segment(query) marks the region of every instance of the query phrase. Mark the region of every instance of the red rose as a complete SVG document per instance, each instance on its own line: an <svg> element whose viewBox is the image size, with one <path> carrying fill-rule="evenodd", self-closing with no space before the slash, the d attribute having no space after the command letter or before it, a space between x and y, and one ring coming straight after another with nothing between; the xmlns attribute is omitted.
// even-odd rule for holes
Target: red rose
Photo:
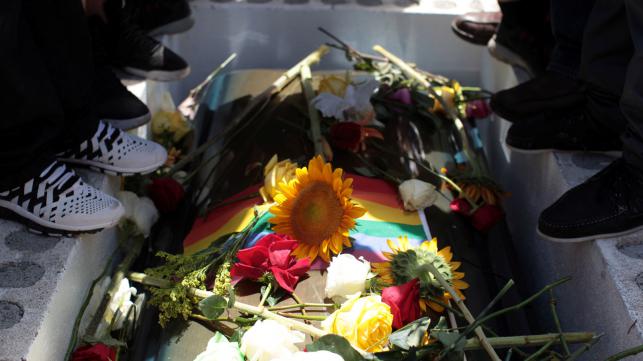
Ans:
<svg viewBox="0 0 643 361"><path fill-rule="evenodd" d="M466 104L466 108L465 112L467 117L469 118L482 119L488 117L492 112L489 106L485 100L481 99L477 99L471 101Z"/></svg>
<svg viewBox="0 0 643 361"><path fill-rule="evenodd" d="M161 178L154 179L151 183L147 185L147 190L148 194L160 212L167 213L174 211L178 207L179 203L183 200L185 193L182 185L172 178L167 177Z"/></svg>
<svg viewBox="0 0 643 361"><path fill-rule="evenodd" d="M482 232L486 232L490 229L496 224L503 219L504 214L501 208L493 205L485 204L476 210L472 216L471 222L474 228Z"/></svg>
<svg viewBox="0 0 643 361"><path fill-rule="evenodd" d="M469 202L465 199L463 198L456 198L451 201L450 206L451 210L455 213L457 213L468 216L470 214L471 210L471 206Z"/></svg>
<svg viewBox="0 0 643 361"><path fill-rule="evenodd" d="M292 293L298 281L310 268L310 261L306 258L298 260L292 253L298 242L283 235L273 234L269 234L260 239L253 247L247 248L239 251L237 257L239 261L232 266L231 271L231 276L256 280L262 277L265 273L269 272L273 274L277 283L285 290Z"/></svg>
<svg viewBox="0 0 643 361"><path fill-rule="evenodd" d="M330 140L332 145L339 149L354 151L358 151L363 140L363 128L361 125L351 122L342 122L340 123L334 123L330 129Z"/></svg>
<svg viewBox="0 0 643 361"><path fill-rule="evenodd" d="M117 352L115 348L109 347L103 344L99 343L94 345L81 347L75 350L71 357L71 361L115 361Z"/></svg>
<svg viewBox="0 0 643 361"><path fill-rule="evenodd" d="M393 315L393 328L398 329L409 323L418 319L421 315L419 304L419 292L420 292L418 279L413 279L413 280L402 285L387 287L382 290L382 301L390 306L391 312Z"/></svg>

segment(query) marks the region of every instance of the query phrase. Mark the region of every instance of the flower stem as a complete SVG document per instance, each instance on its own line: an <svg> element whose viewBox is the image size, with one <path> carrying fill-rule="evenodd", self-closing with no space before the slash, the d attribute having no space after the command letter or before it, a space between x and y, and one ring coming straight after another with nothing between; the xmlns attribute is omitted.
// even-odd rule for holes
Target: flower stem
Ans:
<svg viewBox="0 0 643 361"><path fill-rule="evenodd" d="M450 295L462 313L466 321L472 326L476 321L470 311L459 296L444 278L442 275L435 267L432 263L427 263L426 266L442 286ZM502 361L493 348L489 343L481 327L477 326L474 331L486 353L487 353L492 361ZM440 356L444 356L442 353ZM438 357L439 360L442 357Z"/></svg>
<svg viewBox="0 0 643 361"><path fill-rule="evenodd" d="M265 319L271 319L291 328L305 333L314 337L321 337L327 334L327 332L308 324L276 314L266 309L235 301L233 307L238 310L243 312L261 317ZM133 272L128 274L129 279L134 282L140 283L149 286L161 288L167 288L171 287L173 283L171 281L160 278L149 276L143 273L135 273ZM193 288L189 288L189 294L200 299L204 299L214 295L213 292Z"/></svg>
<svg viewBox="0 0 643 361"><path fill-rule="evenodd" d="M295 292L292 292L292 296L295 301L300 304L303 303L303 302ZM306 311L305 308L301 308L301 313L302 315L306 315Z"/></svg>
<svg viewBox="0 0 643 361"><path fill-rule="evenodd" d="M272 282L269 282L265 290L262 295L260 302L258 306L259 308L263 308L263 306L265 303L272 290Z"/></svg>
<svg viewBox="0 0 643 361"><path fill-rule="evenodd" d="M278 306L268 307L267 309L271 311L290 310L290 309L301 308L305 308L309 307L314 308L327 308L336 306L334 304L316 303L296 303L298 304L294 304Z"/></svg>
<svg viewBox="0 0 643 361"><path fill-rule="evenodd" d="M315 92L312 83L312 76L310 67L307 65L302 65L300 69L301 84L306 101L308 110L308 113L310 121L311 139L314 145L315 155L320 155L324 158L323 147L319 114L312 102L315 96Z"/></svg>
<svg viewBox="0 0 643 361"><path fill-rule="evenodd" d="M643 352L643 345L638 346L621 352L610 357L605 360L608 361L613 361L620 360L626 357L638 354L642 352Z"/></svg>
<svg viewBox="0 0 643 361"><path fill-rule="evenodd" d="M517 346L538 346L545 345L553 341L552 345L560 342L560 334L556 333L551 333L549 334L530 335L503 337L491 337L487 339L490 345L498 349L505 348L509 348ZM585 343L592 342L597 339L593 333L579 332L575 332L573 333L563 333L563 338L569 343ZM482 347L479 340L475 338L467 339L464 349L465 351L476 350ZM619 359L611 360L608 361L614 361Z"/></svg>
<svg viewBox="0 0 643 361"><path fill-rule="evenodd" d="M296 319L310 320L315 321L323 321L328 317L324 316L304 315L282 312L278 312L277 314L284 317Z"/></svg>
<svg viewBox="0 0 643 361"><path fill-rule="evenodd" d="M562 329L556 308L556 300L554 296L553 290L549 289L550 301L550 309L552 313L552 317L554 321L557 331L562 335ZM566 356L569 356L571 352L564 338L561 336L560 341Z"/></svg>

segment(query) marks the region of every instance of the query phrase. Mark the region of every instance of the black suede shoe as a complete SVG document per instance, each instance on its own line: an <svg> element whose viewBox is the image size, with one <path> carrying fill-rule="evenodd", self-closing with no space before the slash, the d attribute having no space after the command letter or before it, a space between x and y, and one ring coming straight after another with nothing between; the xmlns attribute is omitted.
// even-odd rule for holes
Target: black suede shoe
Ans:
<svg viewBox="0 0 643 361"><path fill-rule="evenodd" d="M514 122L522 120L544 112L558 112L562 110L578 107L582 105L585 101L584 92L584 85L580 82L576 80L562 76L552 72L548 72L543 75L536 77L515 87L498 92L492 96L490 103L491 108L501 117L509 121Z"/></svg>
<svg viewBox="0 0 643 361"><path fill-rule="evenodd" d="M95 86L96 102L95 106L96 114L100 119L109 123L115 127L124 130L128 130L136 128L145 124L151 120L151 115L147 106L126 88L110 69L103 65L97 65L95 69Z"/></svg>
<svg viewBox="0 0 643 361"><path fill-rule="evenodd" d="M619 136L601 126L594 120L589 117L586 111L581 108L567 114L557 115L547 113L512 124L507 134L506 143L510 148L520 153L541 153L554 150L563 151L615 152L620 152L622 148L622 143Z"/></svg>
<svg viewBox="0 0 643 361"><path fill-rule="evenodd" d="M558 242L581 242L595 239L616 237L635 232L643 228L643 172L626 163L623 159L619 159L584 183L568 191L556 202L541 213L538 226L538 232L543 238Z"/></svg>

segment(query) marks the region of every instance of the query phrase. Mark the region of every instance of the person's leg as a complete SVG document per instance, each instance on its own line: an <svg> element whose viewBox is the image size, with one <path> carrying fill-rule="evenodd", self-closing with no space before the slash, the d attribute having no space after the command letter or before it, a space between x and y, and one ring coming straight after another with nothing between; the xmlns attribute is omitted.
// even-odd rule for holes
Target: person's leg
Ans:
<svg viewBox="0 0 643 361"><path fill-rule="evenodd" d="M627 162L637 168L643 171L643 3L636 1L626 0L625 5L628 19L627 20L633 45L633 55L627 67L622 97L619 105L627 120L627 129L623 137L624 149L624 157Z"/></svg>
<svg viewBox="0 0 643 361"><path fill-rule="evenodd" d="M548 112L566 111L584 104L583 86L577 79L580 65L581 49L583 35L589 15L595 0L552 0L550 9L551 27L555 41L546 72L530 80L515 87L498 92L491 98L491 107L501 117L512 122L518 122Z"/></svg>
<svg viewBox="0 0 643 361"><path fill-rule="evenodd" d="M30 229L47 234L66 235L81 232L93 232L117 223L123 212L123 208L117 200L84 183L73 171L63 164L55 161L55 151L63 148L63 144L88 136L98 124L87 115L89 107L86 102L91 77L85 79L87 68L79 54L79 58L66 58L63 53L82 50L71 46L82 47L82 43L77 43L76 32L61 34L62 29L75 30L75 19L64 12L73 1L63 2L50 9L46 0L41 8L32 2L16 0L0 1L0 80L3 84L0 102L3 112L0 122L0 213L3 217L14 219L26 224ZM44 27L54 35L63 36L51 38L43 32ZM72 69L79 69L73 77L70 73ZM44 13L47 17L43 18L36 13Z"/></svg>
<svg viewBox="0 0 643 361"><path fill-rule="evenodd" d="M551 55L548 70L573 79L577 79L580 67L582 43L587 22L595 2L595 0L551 0L551 25L555 41L555 45Z"/></svg>
<svg viewBox="0 0 643 361"><path fill-rule="evenodd" d="M47 59L36 46L31 30L30 24L24 13L23 1L17 0L0 1L0 76L1 88L0 107L3 111L0 120L0 191L11 188L28 180L54 159L50 149L64 128L64 113L54 84L50 81L46 63Z"/></svg>
<svg viewBox="0 0 643 361"><path fill-rule="evenodd" d="M643 63L643 4L638 0L598 0L590 20L585 40L596 40L583 53L584 72L593 86L608 94L623 92L620 103L627 122L627 131L623 138L624 147L623 158L617 160L589 180L565 193L557 202L542 212L539 221L539 232L546 238L556 241L569 242L621 236L643 229ZM606 112L605 116L608 120L612 117ZM612 112L620 113L617 107Z"/></svg>

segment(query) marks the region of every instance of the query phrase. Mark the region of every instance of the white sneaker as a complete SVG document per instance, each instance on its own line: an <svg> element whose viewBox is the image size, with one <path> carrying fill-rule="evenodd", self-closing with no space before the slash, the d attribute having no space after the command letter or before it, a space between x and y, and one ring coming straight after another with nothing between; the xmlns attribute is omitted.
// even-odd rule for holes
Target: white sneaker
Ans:
<svg viewBox="0 0 643 361"><path fill-rule="evenodd" d="M167 158L167 152L161 145L129 134L106 123L100 122L98 129L94 135L74 149L58 154L58 159L62 161L88 167L97 171L113 175L125 176L136 174L146 174L154 171L164 164Z"/></svg>
<svg viewBox="0 0 643 361"><path fill-rule="evenodd" d="M124 209L118 200L87 184L67 166L59 162L54 162L49 166L38 176L28 181L23 185L7 191L0 191L0 209L7 217L26 224L33 231L49 235L66 236L81 233L92 233L116 225L124 213Z"/></svg>

